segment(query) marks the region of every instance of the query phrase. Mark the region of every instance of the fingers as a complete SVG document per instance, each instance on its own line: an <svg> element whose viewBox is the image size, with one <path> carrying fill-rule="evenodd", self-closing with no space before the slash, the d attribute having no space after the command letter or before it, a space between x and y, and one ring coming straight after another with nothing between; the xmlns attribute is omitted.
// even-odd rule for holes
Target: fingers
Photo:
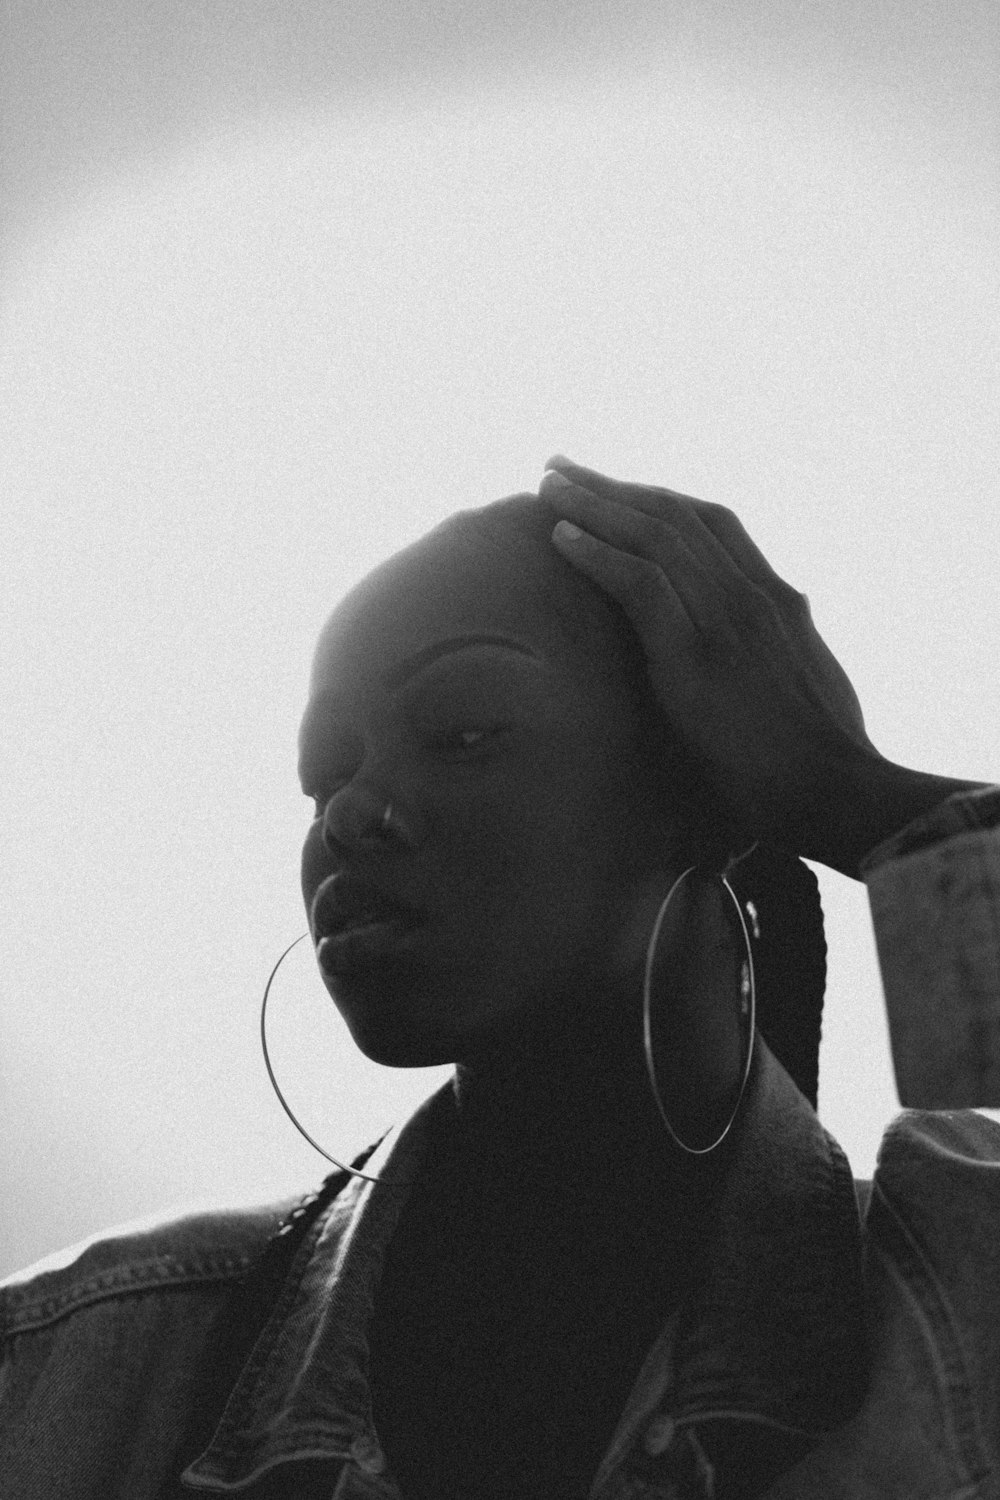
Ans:
<svg viewBox="0 0 1000 1500"><path fill-rule="evenodd" d="M554 471L563 473L575 483L586 489L626 502L641 493L650 496L658 496L699 505L693 498L665 488L638 485L616 480L599 472L576 464L562 455L554 455L545 464L545 472Z"/></svg>
<svg viewBox="0 0 1000 1500"><path fill-rule="evenodd" d="M724 561L719 552L751 582L765 589L774 597L804 599L775 571L748 534L737 516L726 507L662 488L624 483L573 463L559 454L548 460L545 470L562 474L584 489L647 515L672 520L684 536L690 549L706 563ZM544 477L539 493L553 499Z"/></svg>
<svg viewBox="0 0 1000 1500"><path fill-rule="evenodd" d="M702 503L677 492L613 480L560 457L550 460L538 490L541 496L552 501L564 493L561 487L555 488L561 478L570 480L579 490L613 504L619 510L647 517L654 521L669 522L683 536L689 550L708 564L718 560L719 543L698 521L696 508Z"/></svg>
<svg viewBox="0 0 1000 1500"><path fill-rule="evenodd" d="M683 528L682 517L668 513L661 507L655 511L646 510L637 505L619 502L599 493L566 481L559 473L551 472L544 475L538 493L548 501L556 512L613 546L628 549L662 565L669 560L696 563L696 552L691 545L690 528Z"/></svg>
<svg viewBox="0 0 1000 1500"><path fill-rule="evenodd" d="M690 633L692 622L681 599L663 570L658 564L629 550L616 547L607 541L563 519L554 527L552 542L566 559L619 604L642 640L648 633L666 628Z"/></svg>
<svg viewBox="0 0 1000 1500"><path fill-rule="evenodd" d="M648 625L648 607L658 592L668 588L674 610L679 605L686 625L707 629L723 605L724 583L745 582L714 538L710 550L695 537L693 547L689 528L681 529L675 523L675 517L661 512L651 514L630 505L617 502L570 483L557 474L550 474L541 482L540 491L558 516L582 529L583 537L577 540L577 554L563 546L559 548L571 562L583 557L588 537L613 550L616 559L607 561L610 581L604 585L619 597L616 585L623 586L629 576L631 588L638 591L645 620ZM631 564L619 562L619 558L631 558Z"/></svg>
<svg viewBox="0 0 1000 1500"><path fill-rule="evenodd" d="M698 519L715 537L743 574L752 582L768 591L772 597L797 594L795 590L776 572L746 531L738 517L723 505L694 501L698 508Z"/></svg>

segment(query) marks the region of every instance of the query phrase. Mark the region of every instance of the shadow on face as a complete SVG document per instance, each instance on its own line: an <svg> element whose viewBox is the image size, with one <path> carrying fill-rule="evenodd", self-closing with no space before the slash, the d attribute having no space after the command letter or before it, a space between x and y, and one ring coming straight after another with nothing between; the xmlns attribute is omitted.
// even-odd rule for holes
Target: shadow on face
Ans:
<svg viewBox="0 0 1000 1500"><path fill-rule="evenodd" d="M675 842L658 727L651 722L640 662L611 606L561 559L548 540L552 522L542 501L522 495L452 519L369 575L337 608L319 638L300 738L300 773L316 811L303 850L303 892L325 982L363 1052L397 1067L466 1060L553 1023L564 1027L583 1006L614 1005L617 990L634 980L640 942L668 878Z"/></svg>

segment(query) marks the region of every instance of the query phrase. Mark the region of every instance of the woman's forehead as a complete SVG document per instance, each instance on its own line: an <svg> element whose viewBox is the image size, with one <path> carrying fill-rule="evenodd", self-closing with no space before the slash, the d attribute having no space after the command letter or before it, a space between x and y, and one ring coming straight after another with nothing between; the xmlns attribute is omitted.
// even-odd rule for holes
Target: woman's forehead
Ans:
<svg viewBox="0 0 1000 1500"><path fill-rule="evenodd" d="M464 513L388 560L359 583L334 610L320 636L313 668L314 689L336 677L391 673L394 666L417 651L451 637L482 634L512 639L547 659L572 665L575 658L588 660L593 671L595 635L601 629L593 602L575 597L580 587L572 577L559 577L570 570L552 547L540 547L530 536L480 529Z"/></svg>

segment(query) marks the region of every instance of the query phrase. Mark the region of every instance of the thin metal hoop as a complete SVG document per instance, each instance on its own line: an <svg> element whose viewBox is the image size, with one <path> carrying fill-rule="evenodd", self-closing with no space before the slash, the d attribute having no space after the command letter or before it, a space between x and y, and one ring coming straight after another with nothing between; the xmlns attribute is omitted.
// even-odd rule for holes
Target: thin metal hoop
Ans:
<svg viewBox="0 0 1000 1500"><path fill-rule="evenodd" d="M741 999L748 1000L749 1018L749 1041L738 1094L732 1113L717 1139L706 1147L692 1147L680 1139L670 1121L665 1108L657 1079L653 1049L651 1016L652 1002L652 975L660 932L671 901L681 885L699 867L692 865L676 879L659 910L647 950L643 989L643 1038L647 1071L653 1096L663 1123L675 1144L689 1155L706 1155L715 1150L730 1132L742 1103L750 1073L755 1041L756 1000L752 950L740 903L733 889L723 875L719 877L734 905L745 946L746 957L741 969Z"/></svg>
<svg viewBox="0 0 1000 1500"><path fill-rule="evenodd" d="M385 1178L363 1172L335 1158L321 1146L299 1121L287 1101L277 1081L270 1058L266 1033L266 1019L267 1005L271 987L279 968L292 949L305 939L312 935L307 931L295 939L284 951L275 964L265 985L260 1014L260 1034L264 1060L270 1082L279 1102L296 1129L317 1152L334 1166L345 1172L369 1182L380 1183L391 1186L404 1185L404 1179Z"/></svg>

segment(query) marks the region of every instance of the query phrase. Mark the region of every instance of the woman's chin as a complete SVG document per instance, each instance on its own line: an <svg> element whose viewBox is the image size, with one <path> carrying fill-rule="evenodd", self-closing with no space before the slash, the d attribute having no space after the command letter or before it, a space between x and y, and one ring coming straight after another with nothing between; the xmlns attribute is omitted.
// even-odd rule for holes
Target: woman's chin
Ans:
<svg viewBox="0 0 1000 1500"><path fill-rule="evenodd" d="M522 1006L511 1007L505 994L482 982L481 976L469 973L424 975L390 973L384 970L324 977L327 987L359 1050L371 1060L388 1067L415 1068L456 1064L480 1052L509 1047L512 1033L523 1031Z"/></svg>
<svg viewBox="0 0 1000 1500"><path fill-rule="evenodd" d="M442 1025L439 1002L432 1008L439 1013L435 1019L427 1013L430 1008L419 996L409 995L402 1000L384 992L377 994L339 987L333 997L357 1047L370 1060L387 1067L412 1068L436 1066L453 1063L461 1048L450 1026Z"/></svg>
<svg viewBox="0 0 1000 1500"><path fill-rule="evenodd" d="M352 1036L360 1051L371 1060L385 1067L400 1068L420 1068L452 1064L455 1060L455 1048L426 1037L384 1033L373 1028L351 1028Z"/></svg>

